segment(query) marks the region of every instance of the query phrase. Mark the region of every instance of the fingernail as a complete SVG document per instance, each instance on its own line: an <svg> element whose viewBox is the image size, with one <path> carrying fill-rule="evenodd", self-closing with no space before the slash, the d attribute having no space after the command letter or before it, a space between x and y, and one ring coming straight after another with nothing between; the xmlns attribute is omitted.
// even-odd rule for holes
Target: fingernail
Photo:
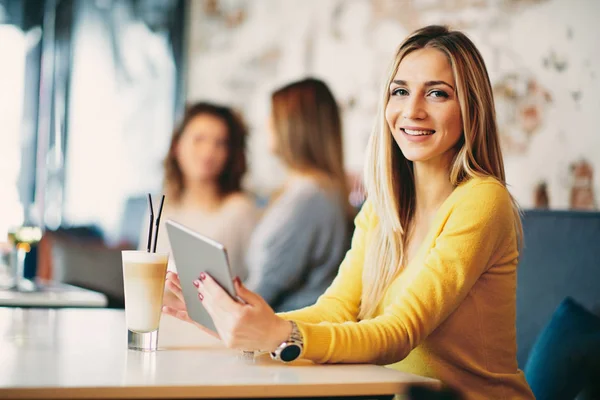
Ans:
<svg viewBox="0 0 600 400"><path fill-rule="evenodd" d="M200 283L200 281L199 280L195 280L194 279L193 284L197 289L199 287Z"/></svg>
<svg viewBox="0 0 600 400"><path fill-rule="evenodd" d="M203 295L200 293L198 293L198 297L201 302L203 299Z"/></svg>
<svg viewBox="0 0 600 400"><path fill-rule="evenodd" d="M201 279L199 280L204 280L206 277L205 273L201 273L199 278Z"/></svg>
<svg viewBox="0 0 600 400"><path fill-rule="evenodd" d="M241 278L240 280L239 276L236 276L234 280L235 280L235 282L239 285L241 285Z"/></svg>

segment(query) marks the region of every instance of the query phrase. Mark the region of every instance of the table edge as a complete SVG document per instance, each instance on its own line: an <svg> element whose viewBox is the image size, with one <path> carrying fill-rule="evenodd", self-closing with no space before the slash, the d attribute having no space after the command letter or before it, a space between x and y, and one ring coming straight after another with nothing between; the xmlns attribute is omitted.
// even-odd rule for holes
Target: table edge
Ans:
<svg viewBox="0 0 600 400"><path fill-rule="evenodd" d="M436 389L441 388L441 382L433 379L420 377L419 381L413 382L359 383L330 384L326 383L312 384L248 385L182 386L178 385L160 386L131 386L127 387L119 386L93 387L22 387L0 388L0 398L25 399L129 399L147 398L157 399L180 398L194 398L198 399L207 398L270 398L293 397L330 396L361 396L402 394L409 385L418 385Z"/></svg>

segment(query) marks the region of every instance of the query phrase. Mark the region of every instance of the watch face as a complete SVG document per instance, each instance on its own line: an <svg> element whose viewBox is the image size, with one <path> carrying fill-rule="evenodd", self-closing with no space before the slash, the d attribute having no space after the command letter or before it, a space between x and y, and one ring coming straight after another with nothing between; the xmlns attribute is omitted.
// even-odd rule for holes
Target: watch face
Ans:
<svg viewBox="0 0 600 400"><path fill-rule="evenodd" d="M299 357L301 352L301 347L295 344L290 344L281 351L280 356L281 360L285 362L289 362L293 361Z"/></svg>

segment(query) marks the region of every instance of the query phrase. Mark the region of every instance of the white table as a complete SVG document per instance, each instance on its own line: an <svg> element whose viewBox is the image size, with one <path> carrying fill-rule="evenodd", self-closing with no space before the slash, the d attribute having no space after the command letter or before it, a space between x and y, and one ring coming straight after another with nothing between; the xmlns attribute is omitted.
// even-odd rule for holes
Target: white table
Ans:
<svg viewBox="0 0 600 400"><path fill-rule="evenodd" d="M162 317L159 339L160 351L149 353L127 350L124 312L119 310L69 309L34 309L0 308L0 398L60 399L117 398L301 398L325 396L386 398L395 393L402 393L410 383L439 388L439 382L375 365L316 365L303 360L287 365L274 361L265 355L246 361L238 351L226 349L216 340L191 325L167 316Z"/></svg>
<svg viewBox="0 0 600 400"><path fill-rule="evenodd" d="M108 302L106 296L100 293L61 283L41 282L40 289L32 292L21 292L14 290L4 289L0 289L0 306L20 307L106 307Z"/></svg>

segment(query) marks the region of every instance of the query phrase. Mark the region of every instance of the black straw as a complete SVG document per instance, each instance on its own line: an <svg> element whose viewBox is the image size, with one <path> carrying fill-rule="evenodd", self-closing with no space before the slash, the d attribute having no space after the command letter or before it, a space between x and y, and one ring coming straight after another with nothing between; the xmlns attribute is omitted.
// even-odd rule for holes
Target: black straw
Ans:
<svg viewBox="0 0 600 400"><path fill-rule="evenodd" d="M166 196L162 195L161 203L160 204L158 214L156 220L156 229L154 235L154 242L152 252L155 253L156 251L157 242L159 230L159 225L163 207L165 197Z"/></svg>
<svg viewBox="0 0 600 400"><path fill-rule="evenodd" d="M151 194L149 192L148 194L148 200L150 212L150 220L148 236L147 248L147 252L150 253L151 251L152 234L153 230L153 226L154 218L152 202ZM162 205L161 203L161 207L162 209Z"/></svg>

